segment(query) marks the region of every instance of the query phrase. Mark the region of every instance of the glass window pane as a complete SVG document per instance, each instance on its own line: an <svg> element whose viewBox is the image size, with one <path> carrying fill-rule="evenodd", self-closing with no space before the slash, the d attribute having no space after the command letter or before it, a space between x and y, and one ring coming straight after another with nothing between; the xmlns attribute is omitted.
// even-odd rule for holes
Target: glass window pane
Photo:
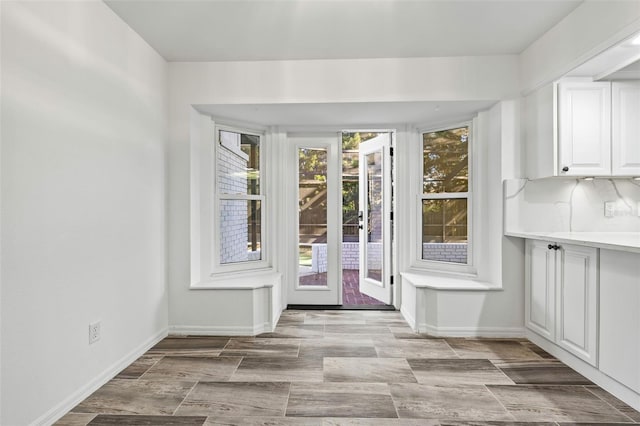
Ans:
<svg viewBox="0 0 640 426"><path fill-rule="evenodd" d="M382 276L382 255L383 207L382 168L382 153L377 151L366 155L367 168L366 173L367 190L366 194L367 198L367 245L366 277L377 281L381 281Z"/></svg>
<svg viewBox="0 0 640 426"><path fill-rule="evenodd" d="M218 191L222 194L247 194L256 195L260 194L260 181L259 177L260 169L259 161L260 157L260 138L259 136L219 130L219 147L217 155L217 163L216 168L218 175Z"/></svg>
<svg viewBox="0 0 640 426"><path fill-rule="evenodd" d="M261 202L258 200L238 200L220 199L220 225L219 229L220 235L220 264L224 264L251 261L261 260Z"/></svg>
<svg viewBox="0 0 640 426"><path fill-rule="evenodd" d="M458 128L426 133L423 134L423 193L456 192L468 192L468 135L470 129L466 126Z"/></svg>
<svg viewBox="0 0 640 426"><path fill-rule="evenodd" d="M423 200L422 207L422 259L455 263L467 264L467 199L443 199Z"/></svg>
<svg viewBox="0 0 640 426"><path fill-rule="evenodd" d="M298 268L299 282L300 286L327 286L327 167L327 149L313 148L299 148L298 153L299 235L299 264Z"/></svg>

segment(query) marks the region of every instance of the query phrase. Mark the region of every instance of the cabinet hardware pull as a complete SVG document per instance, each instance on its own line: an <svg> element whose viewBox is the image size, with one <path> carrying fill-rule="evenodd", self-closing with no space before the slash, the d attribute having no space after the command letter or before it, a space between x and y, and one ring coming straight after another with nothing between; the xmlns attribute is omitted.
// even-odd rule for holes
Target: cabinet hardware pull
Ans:
<svg viewBox="0 0 640 426"><path fill-rule="evenodd" d="M562 169L563 172L567 172L569 171L569 167L568 166L564 166Z"/></svg>
<svg viewBox="0 0 640 426"><path fill-rule="evenodd" d="M557 250L561 248L562 247L556 244L548 244L548 248L549 250L554 249L552 250Z"/></svg>

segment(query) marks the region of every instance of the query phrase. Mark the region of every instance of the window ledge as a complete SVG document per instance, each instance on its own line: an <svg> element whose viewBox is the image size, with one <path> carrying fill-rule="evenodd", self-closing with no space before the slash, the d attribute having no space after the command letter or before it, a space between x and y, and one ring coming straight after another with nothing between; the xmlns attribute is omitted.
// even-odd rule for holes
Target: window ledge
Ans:
<svg viewBox="0 0 640 426"><path fill-rule="evenodd" d="M206 281L191 284L190 289L193 290L253 290L263 288L270 288L280 281L282 273L267 271L252 271L251 273L219 274L211 277Z"/></svg>
<svg viewBox="0 0 640 426"><path fill-rule="evenodd" d="M502 287L489 282L479 280L472 277L454 276L447 276L431 274L411 272L401 272L402 279L407 281L416 288L425 288L437 290L462 291L491 291L502 290Z"/></svg>

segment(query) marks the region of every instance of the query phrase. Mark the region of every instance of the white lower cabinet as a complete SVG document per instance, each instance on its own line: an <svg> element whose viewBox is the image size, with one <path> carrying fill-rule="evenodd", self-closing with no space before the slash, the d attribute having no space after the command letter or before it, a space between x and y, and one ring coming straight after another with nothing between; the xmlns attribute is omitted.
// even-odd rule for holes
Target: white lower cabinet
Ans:
<svg viewBox="0 0 640 426"><path fill-rule="evenodd" d="M527 240L526 244L525 283L526 299L525 310L525 322L527 327L551 341L555 341L555 251L548 249L548 243L535 240Z"/></svg>
<svg viewBox="0 0 640 426"><path fill-rule="evenodd" d="M597 366L597 338L598 252L597 248L569 245L559 245L553 242L526 240L525 313L525 326L592 365Z"/></svg>
<svg viewBox="0 0 640 426"><path fill-rule="evenodd" d="M601 250L600 259L600 327L599 369L605 374L635 391L640 393L640 254L607 250Z"/></svg>

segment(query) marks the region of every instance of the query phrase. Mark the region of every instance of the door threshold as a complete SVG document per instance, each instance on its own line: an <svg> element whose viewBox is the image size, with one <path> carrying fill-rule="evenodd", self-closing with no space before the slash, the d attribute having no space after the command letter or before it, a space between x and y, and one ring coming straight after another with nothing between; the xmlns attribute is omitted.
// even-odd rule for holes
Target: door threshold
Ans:
<svg viewBox="0 0 640 426"><path fill-rule="evenodd" d="M286 309L291 310L359 310L382 311L394 311L397 309L392 305L313 305L293 304L289 304Z"/></svg>

